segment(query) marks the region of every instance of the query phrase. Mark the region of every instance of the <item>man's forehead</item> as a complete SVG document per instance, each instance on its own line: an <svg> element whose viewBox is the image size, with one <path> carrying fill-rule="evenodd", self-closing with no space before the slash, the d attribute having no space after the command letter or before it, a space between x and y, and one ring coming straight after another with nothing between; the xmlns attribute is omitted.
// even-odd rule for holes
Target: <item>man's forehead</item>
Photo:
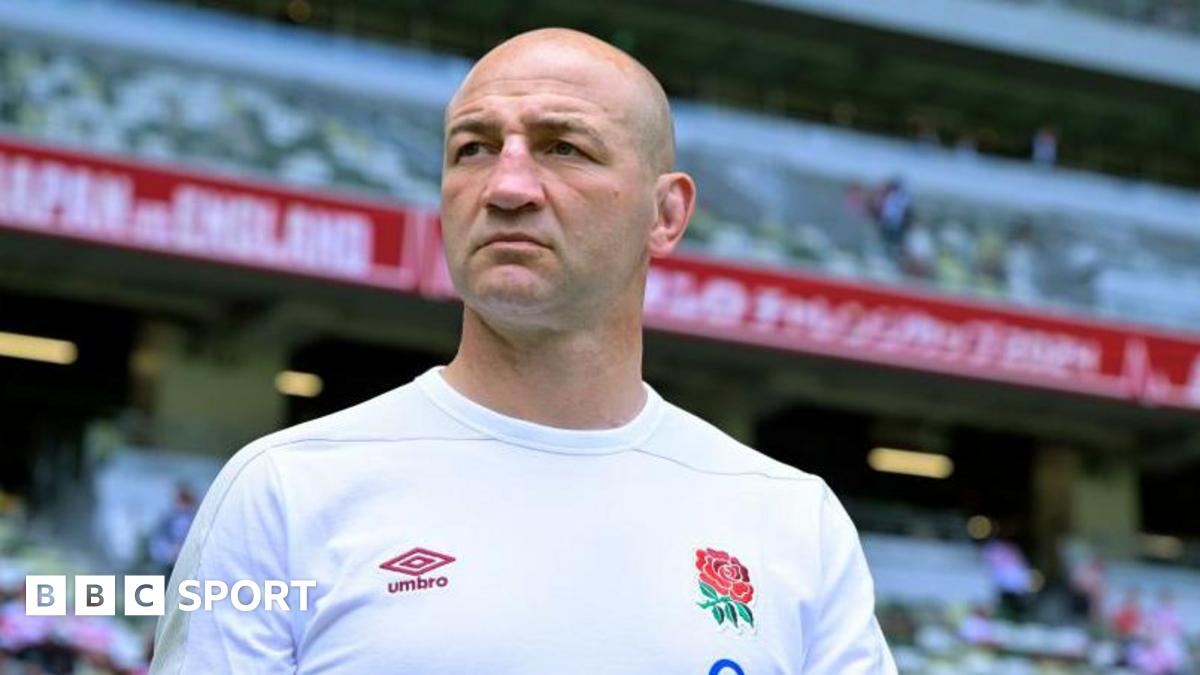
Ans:
<svg viewBox="0 0 1200 675"><path fill-rule="evenodd" d="M546 73L567 73L576 78L584 75L609 73L626 77L638 65L627 54L596 38L578 32L552 29L534 32L518 36L496 47L478 62L468 78L487 76L508 77L540 71Z"/></svg>
<svg viewBox="0 0 1200 675"><path fill-rule="evenodd" d="M511 80L490 83L476 89L466 90L447 108L446 115L447 121L468 117L509 116L525 120L547 116L620 119L627 118L627 112L619 101L613 101L571 85L543 79L533 80Z"/></svg>
<svg viewBox="0 0 1200 675"><path fill-rule="evenodd" d="M460 114L463 109L485 104L500 105L511 102L537 98L544 103L565 108L623 116L634 103L635 93L627 80L609 64L594 59L586 60L569 51L572 57L552 60L537 58L521 58L505 60L495 64L482 62L471 72L447 107L447 115Z"/></svg>
<svg viewBox="0 0 1200 675"><path fill-rule="evenodd" d="M589 35L565 29L541 29L515 37L493 49L476 64L447 106L444 116L448 129L452 120L477 106L506 116L526 104L535 107L556 97L566 107L597 118L599 122L611 121L624 130L639 137L642 151L651 165L662 171L669 171L673 161L674 147L669 108L665 95L651 73L626 53Z"/></svg>

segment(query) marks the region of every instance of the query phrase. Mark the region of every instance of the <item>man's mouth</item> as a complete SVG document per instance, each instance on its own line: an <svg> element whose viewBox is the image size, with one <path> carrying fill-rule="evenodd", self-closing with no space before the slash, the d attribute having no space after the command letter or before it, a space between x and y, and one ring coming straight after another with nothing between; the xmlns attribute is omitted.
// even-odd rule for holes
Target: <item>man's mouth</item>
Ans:
<svg viewBox="0 0 1200 675"><path fill-rule="evenodd" d="M487 238L484 243L480 248L491 246L497 246L507 248L521 249L526 248L548 248L548 245L537 238L533 236L521 233L498 233Z"/></svg>

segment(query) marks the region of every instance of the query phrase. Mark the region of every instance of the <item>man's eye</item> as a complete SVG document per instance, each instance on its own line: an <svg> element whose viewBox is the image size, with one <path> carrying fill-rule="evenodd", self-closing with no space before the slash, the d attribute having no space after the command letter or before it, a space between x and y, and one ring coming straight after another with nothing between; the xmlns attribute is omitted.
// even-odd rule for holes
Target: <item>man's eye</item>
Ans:
<svg viewBox="0 0 1200 675"><path fill-rule="evenodd" d="M557 141L551 148L552 154L563 156L578 155L582 154L578 147L568 142L562 141Z"/></svg>
<svg viewBox="0 0 1200 675"><path fill-rule="evenodd" d="M471 141L460 146L456 153L456 158L460 158L477 155L481 153L483 149L483 144L477 141Z"/></svg>

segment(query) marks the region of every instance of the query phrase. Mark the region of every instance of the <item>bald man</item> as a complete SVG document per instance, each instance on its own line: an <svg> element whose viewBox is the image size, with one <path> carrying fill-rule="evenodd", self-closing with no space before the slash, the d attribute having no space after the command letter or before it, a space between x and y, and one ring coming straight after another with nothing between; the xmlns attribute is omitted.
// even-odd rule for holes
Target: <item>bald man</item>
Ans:
<svg viewBox="0 0 1200 675"><path fill-rule="evenodd" d="M873 588L856 533L839 502L821 479L763 456L664 400L642 381L642 298L650 258L669 255L692 215L696 187L686 174L673 171L673 135L667 99L653 76L627 54L577 31L539 30L506 41L478 62L446 109L442 231L450 274L464 301L464 321L459 351L447 365L361 405L265 437L236 453L209 490L170 583L152 672L164 674L419 673L422 674L888 674L896 671L873 614ZM295 587L283 597L289 610L260 606L241 612L229 600L192 613L177 610L179 582L312 580L306 611ZM252 591L241 592L242 607L254 600Z"/></svg>

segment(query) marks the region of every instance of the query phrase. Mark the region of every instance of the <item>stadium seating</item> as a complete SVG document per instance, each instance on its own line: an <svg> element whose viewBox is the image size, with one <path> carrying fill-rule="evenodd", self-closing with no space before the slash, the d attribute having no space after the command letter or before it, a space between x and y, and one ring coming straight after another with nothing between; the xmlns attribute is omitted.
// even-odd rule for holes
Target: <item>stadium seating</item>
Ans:
<svg viewBox="0 0 1200 675"><path fill-rule="evenodd" d="M440 169L440 116L438 110L342 104L328 97L317 97L241 77L160 62L150 63L122 53L80 53L38 44L0 44L0 128L98 151L125 153L152 160L184 162L218 170L269 175L302 185L331 185L385 193L401 199L425 204L437 198Z"/></svg>
<svg viewBox="0 0 1200 675"><path fill-rule="evenodd" d="M1053 674L1192 673L1192 665L1184 665L1182 670L1155 670L1142 661L1146 652L1160 647L1147 631L1132 640L1114 635L1108 626L1068 620L1043 621L1035 617L1018 620L1000 617L991 586L975 544L969 542L936 540L893 535L863 534L863 546L876 582L879 617L901 672L907 675L978 674L1048 675ZM1108 571L1109 598L1105 615L1114 613L1122 590L1135 586L1145 589L1170 589L1175 593L1184 631L1183 639L1171 644L1185 664L1200 664L1200 598L1193 597L1200 587L1200 576L1194 571L1131 562L1110 564Z"/></svg>
<svg viewBox="0 0 1200 675"><path fill-rule="evenodd" d="M1126 318L1181 327L1200 327L1200 272L1189 256L1199 235L1134 221L1129 216L1088 214L1040 202L1026 193L1046 172L1021 163L955 156L953 152L837 131L685 105L679 107L680 166L696 175L701 185L699 211L685 244L693 250L778 266L799 266L842 277L919 284L939 291ZM159 60L149 61L117 50L83 52L43 41L6 40L0 47L0 129L93 150L285 180L294 184L360 191L420 205L436 205L441 164L440 111L434 106L406 100L402 92L384 101L325 96L282 82ZM889 247L880 232L879 190L892 178L903 180L911 192L902 243ZM820 165L764 147L756 140L780 127L827 151ZM971 174L1008 188L1008 205L972 193L960 183ZM1115 201L1113 185L1090 186L1096 179L1066 177L1077 182L1081 201L1098 192ZM864 176L868 167L904 166L907 175ZM710 143L715 129L726 143Z"/></svg>

